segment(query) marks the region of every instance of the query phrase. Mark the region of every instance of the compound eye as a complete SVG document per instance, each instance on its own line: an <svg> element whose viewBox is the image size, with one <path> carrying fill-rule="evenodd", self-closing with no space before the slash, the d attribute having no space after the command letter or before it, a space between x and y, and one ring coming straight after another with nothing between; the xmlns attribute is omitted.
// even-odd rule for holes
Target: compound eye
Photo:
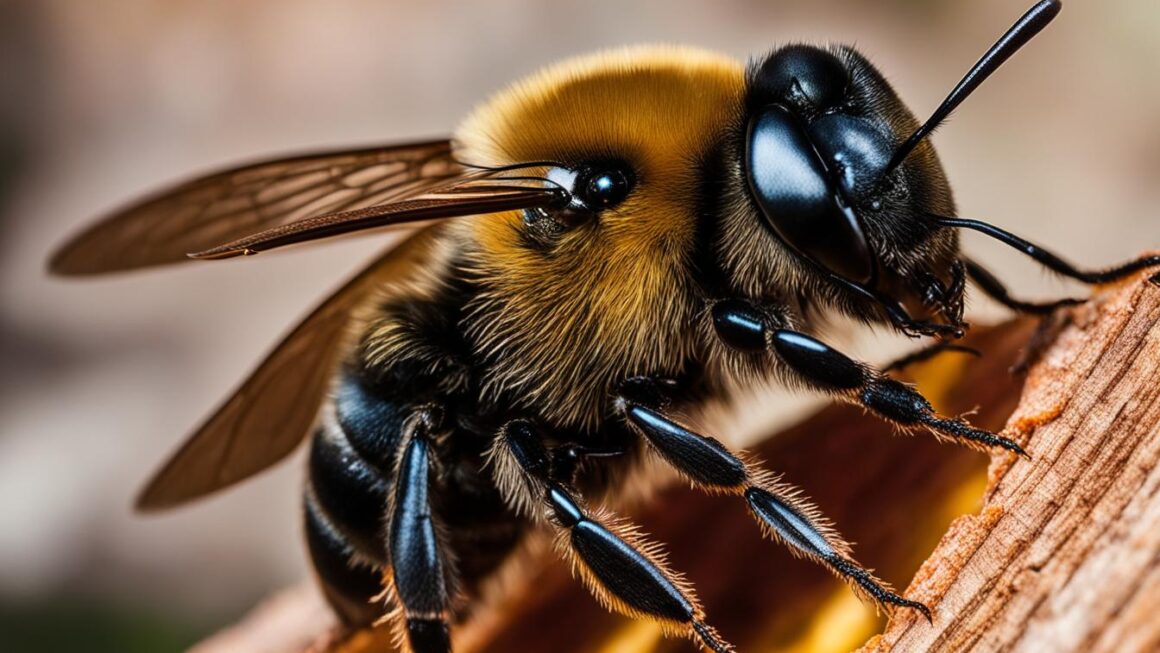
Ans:
<svg viewBox="0 0 1160 653"><path fill-rule="evenodd" d="M769 107L750 123L745 164L749 185L767 223L778 237L796 251L830 271L858 283L870 283L874 273L874 261L857 215L845 202L830 176L801 123L788 109L775 105Z"/></svg>
<svg viewBox="0 0 1160 653"><path fill-rule="evenodd" d="M798 45L785 47L777 51L764 62L758 73L757 82L770 99L776 101L793 101L799 93L816 109L823 110L837 106L842 102L850 81L849 75L841 61L832 53L815 47Z"/></svg>
<svg viewBox="0 0 1160 653"><path fill-rule="evenodd" d="M631 188L631 180L624 170L613 167L607 168L596 168L586 171L577 178L574 192L577 198L590 210L597 211L613 207L619 204L625 200Z"/></svg>

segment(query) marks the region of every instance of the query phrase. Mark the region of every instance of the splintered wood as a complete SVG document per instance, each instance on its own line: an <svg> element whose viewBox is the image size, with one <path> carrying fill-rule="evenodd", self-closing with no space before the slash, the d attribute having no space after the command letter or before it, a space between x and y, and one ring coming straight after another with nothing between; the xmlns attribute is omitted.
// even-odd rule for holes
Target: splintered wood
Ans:
<svg viewBox="0 0 1160 653"><path fill-rule="evenodd" d="M1094 301L1059 315L1058 333L1031 364L1019 406L1009 420L1006 434L1024 443L1031 461L1005 455L992 461L983 511L957 519L916 576L906 595L934 607L933 625L909 612L898 613L882 635L870 640L860 653L895 651L945 651L1160 652L1160 327L1160 288L1140 277L1131 282L1101 289Z"/></svg>

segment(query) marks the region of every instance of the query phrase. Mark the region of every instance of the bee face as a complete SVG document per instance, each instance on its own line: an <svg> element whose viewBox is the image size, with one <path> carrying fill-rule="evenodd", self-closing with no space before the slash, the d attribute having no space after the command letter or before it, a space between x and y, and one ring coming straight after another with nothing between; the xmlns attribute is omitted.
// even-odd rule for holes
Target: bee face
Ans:
<svg viewBox="0 0 1160 653"><path fill-rule="evenodd" d="M956 269L957 235L927 218L928 213L954 213L950 187L933 147L923 141L901 165L891 168L891 157L920 124L883 77L861 54L845 46L824 49L790 44L751 64L747 75L744 118L722 158L726 189L719 207L724 236L719 252L727 271L740 288L754 297L767 296L773 286L791 289L815 302L829 303L861 318L876 313L843 289L853 284L913 306L924 306L956 323L962 314L962 271Z"/></svg>
<svg viewBox="0 0 1160 653"><path fill-rule="evenodd" d="M825 49L798 45L778 49L751 67L747 86L745 130L731 155L741 160L737 194L764 227L803 264L806 281L819 286L817 295L826 296L833 281L848 281L905 301L941 311L951 322L961 318L962 292L953 268L958 243L952 230L939 228L927 215L953 213L951 190L933 148L925 141L902 165L890 170L893 154L919 124L877 70L861 55L847 47ZM781 252L770 265L792 265ZM768 271L740 271L740 277L756 277Z"/></svg>

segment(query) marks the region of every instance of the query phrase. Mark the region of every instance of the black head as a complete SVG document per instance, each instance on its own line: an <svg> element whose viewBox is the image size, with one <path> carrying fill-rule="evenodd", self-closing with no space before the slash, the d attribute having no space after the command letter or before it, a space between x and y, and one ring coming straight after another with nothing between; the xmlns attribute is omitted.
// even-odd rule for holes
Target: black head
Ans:
<svg viewBox="0 0 1160 653"><path fill-rule="evenodd" d="M1041 0L988 50L925 123L920 125L879 72L853 49L791 45L775 51L750 68L741 161L746 189L766 225L780 241L841 292L878 304L895 325L912 332L961 335L964 277L956 235L940 217L955 213L950 188L927 136L997 68L1052 20L1060 8L1059 0ZM945 321L943 325L912 320L899 303L918 304Z"/></svg>
<svg viewBox="0 0 1160 653"><path fill-rule="evenodd" d="M962 296L947 296L947 289L955 286L953 264L957 243L954 233L925 218L928 213L953 214L951 190L933 149L926 145L895 170L887 170L896 148L920 125L881 76L861 55L849 48L824 49L800 44L778 49L751 68L747 101L747 121L742 162L748 191L765 225L784 245L830 281L903 300L915 298L956 320L961 313Z"/></svg>

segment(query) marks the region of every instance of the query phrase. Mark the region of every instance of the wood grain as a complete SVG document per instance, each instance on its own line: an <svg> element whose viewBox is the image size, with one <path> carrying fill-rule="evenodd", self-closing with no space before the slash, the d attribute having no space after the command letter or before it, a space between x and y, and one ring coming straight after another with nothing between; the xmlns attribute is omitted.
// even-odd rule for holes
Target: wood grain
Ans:
<svg viewBox="0 0 1160 653"><path fill-rule="evenodd" d="M908 651L953 651L1152 652L1160 650L1160 423L1160 287L1141 279L1101 290L1094 301L1064 313L1053 342L1030 369L1020 404L1008 422L1006 433L1025 443L1033 459L1025 462L1006 455L993 461L982 513L957 519L910 586L907 596L928 602L936 611L933 626L902 612L861 652Z"/></svg>

